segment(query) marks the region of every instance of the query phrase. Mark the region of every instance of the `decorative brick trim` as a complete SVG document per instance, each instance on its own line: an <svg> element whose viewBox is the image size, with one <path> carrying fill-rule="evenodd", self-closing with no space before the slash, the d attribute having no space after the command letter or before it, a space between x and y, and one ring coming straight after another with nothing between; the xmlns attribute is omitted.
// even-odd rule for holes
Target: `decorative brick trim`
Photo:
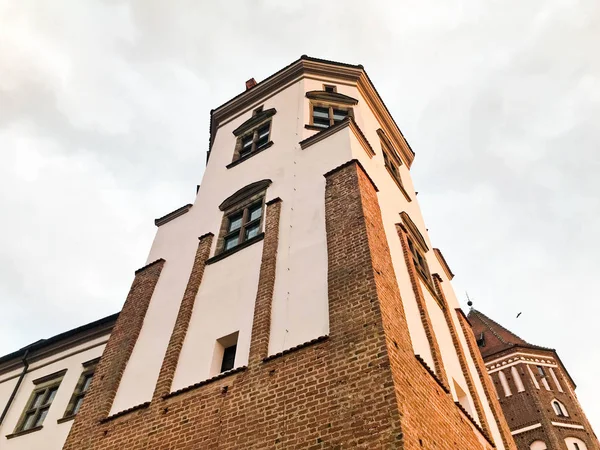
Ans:
<svg viewBox="0 0 600 450"><path fill-rule="evenodd" d="M337 172L346 168L353 165L357 165L373 187L375 192L379 192L379 190L374 182L370 176L364 168L361 162L357 159L352 159L338 166L324 174L324 177L327 178L333 175Z"/></svg>
<svg viewBox="0 0 600 450"><path fill-rule="evenodd" d="M438 248L433 248L433 251L449 280L453 279L455 275L453 274L442 253Z"/></svg>
<svg viewBox="0 0 600 450"><path fill-rule="evenodd" d="M152 398L155 400L169 393L175 373L179 357L188 328L194 306L194 304L203 276L206 263L211 249L213 238L212 234L209 234L199 240L198 246L194 261L185 291L179 307L178 315L168 344L159 374L156 387Z"/></svg>
<svg viewBox="0 0 600 450"><path fill-rule="evenodd" d="M249 367L253 367L259 364L268 354L269 339L271 324L271 312L275 280L279 234L279 225L282 201L272 201L267 206L264 229L265 240L263 245L257 292L256 296L248 362Z"/></svg>
<svg viewBox="0 0 600 450"><path fill-rule="evenodd" d="M100 420L100 423L105 423L134 412L137 411L148 408L149 407L151 403L149 402L144 402L144 403L134 406L118 412Z"/></svg>
<svg viewBox="0 0 600 450"><path fill-rule="evenodd" d="M439 298L443 305L444 316L450 332L451 336L458 358L460 366L465 378L470 395L474 403L477 414L479 418L484 435L490 437L490 430L483 408L481 400L476 390L472 376L468 366L465 354L462 346L458 337L454 321L451 315L451 312L441 284L443 280L436 272L432 276L436 291L438 292Z"/></svg>
<svg viewBox="0 0 600 450"><path fill-rule="evenodd" d="M169 393L163 396L162 398L165 399L171 398L182 394L196 389L227 377L247 370L247 366L241 366L221 373L215 376L210 378L194 384Z"/></svg>
<svg viewBox="0 0 600 450"><path fill-rule="evenodd" d="M158 227L165 224L178 217L185 214L192 208L193 204L187 204L159 218L155 219L154 223Z"/></svg>
<svg viewBox="0 0 600 450"><path fill-rule="evenodd" d="M200 238L197 238L201 241L202 240L209 237L214 237L214 234L211 232L207 232L209 233L206 233L198 237Z"/></svg>
<svg viewBox="0 0 600 450"><path fill-rule="evenodd" d="M409 276L420 315L421 320L430 348L435 368L435 372L447 389L449 384L441 355L441 351L433 328L421 287L419 281L413 259L411 255L407 240L407 235L405 229L398 224L396 226L398 236L401 242L405 260Z"/></svg>
<svg viewBox="0 0 600 450"><path fill-rule="evenodd" d="M155 265L164 263L165 261L164 259L160 258L136 270L135 273L136 275L151 268L151 267Z"/></svg>
<svg viewBox="0 0 600 450"><path fill-rule="evenodd" d="M458 401L455 401L455 404L458 408L467 418L472 424L488 442L489 443L493 446L494 446L494 444L490 437L488 433L483 430L483 429L471 415Z"/></svg>
<svg viewBox="0 0 600 450"><path fill-rule="evenodd" d="M102 419L107 417L116 394L119 384L142 327L145 315L155 288L165 263L165 259L160 259L138 270L122 310L113 329L95 373L90 389L86 394L85 400L73 423L64 446L64 450L86 449L93 448L94 432L97 423Z"/></svg>
<svg viewBox="0 0 600 450"><path fill-rule="evenodd" d="M324 335L293 347L266 357L261 360L265 363L294 352L310 346L318 343L323 342L328 339L328 335Z"/></svg>
<svg viewBox="0 0 600 450"><path fill-rule="evenodd" d="M440 379L427 363L420 355L416 354L415 353L415 357L420 364L424 367L429 374L436 382L446 394L451 394L451 391L449 389Z"/></svg>
<svg viewBox="0 0 600 450"><path fill-rule="evenodd" d="M462 332L465 337L471 358L473 361L478 375L480 379L491 410L497 425L505 448L509 450L516 450L517 448L503 413L490 377L485 370L485 365L476 344L474 335L465 315L459 307L456 311L462 330Z"/></svg>

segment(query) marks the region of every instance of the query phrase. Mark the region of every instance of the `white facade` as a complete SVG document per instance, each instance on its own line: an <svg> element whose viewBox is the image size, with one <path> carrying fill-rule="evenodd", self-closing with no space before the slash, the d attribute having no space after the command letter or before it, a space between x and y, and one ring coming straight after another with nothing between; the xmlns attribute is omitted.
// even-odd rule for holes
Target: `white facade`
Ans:
<svg viewBox="0 0 600 450"><path fill-rule="evenodd" d="M218 123L209 161L193 207L185 214L159 227L147 263L163 258L166 263L150 303L143 327L125 371L111 410L111 414L139 405L151 399L193 262L199 236L209 233L215 234L211 256L215 254L223 213L218 207L221 202L245 185L265 179L273 181L266 193L266 201L279 197L282 201L279 242L268 354L274 354L327 334L329 329L327 295L327 254L324 205L325 173L354 158L360 162L379 189L378 196L386 234L403 302L414 351L434 368L433 359L411 284L396 227L402 211L408 213L431 248L407 164L399 166L403 184L411 201L407 200L385 168L378 129L390 126L381 122L373 108L373 95L360 88L357 82L333 77L302 73ZM239 336L235 367L247 364L254 305L258 284L262 241L206 267L178 364L171 392L205 380L215 375L215 344L218 339L236 332ZM351 128L347 127L304 149L299 143L318 132L304 126L310 123L310 100L305 96L308 91L322 91L324 84L336 86L337 92L358 99L358 104L353 106L354 120L376 154L371 157ZM231 168L226 167L232 160L237 140L232 131L252 117L253 110L261 106L264 110L275 108L271 129L271 147ZM424 286L424 294L447 374L467 397L467 404L475 420L481 423L468 389L443 311ZM503 448L501 438L463 335L459 330L459 338L492 434L498 448ZM461 330L455 311L458 304L445 271L432 250L426 256L430 271L441 275L454 326Z"/></svg>
<svg viewBox="0 0 600 450"><path fill-rule="evenodd" d="M65 337L58 339L53 338L46 341L33 344L27 356L29 366L0 426L0 450L58 450L62 448L73 422L72 420L61 421L65 414L70 401L84 368L84 364L101 356L117 316L90 325ZM40 429L32 432L18 433L19 422L33 392L37 388L36 381L49 375L64 372L57 392ZM0 364L0 413L4 411L23 371L22 359L24 351L16 353L14 357L7 360L2 357Z"/></svg>

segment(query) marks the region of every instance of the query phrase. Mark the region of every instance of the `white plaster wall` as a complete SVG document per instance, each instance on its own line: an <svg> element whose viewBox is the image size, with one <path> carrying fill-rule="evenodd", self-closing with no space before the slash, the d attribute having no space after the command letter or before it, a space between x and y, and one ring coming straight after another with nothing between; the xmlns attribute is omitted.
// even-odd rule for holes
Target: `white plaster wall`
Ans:
<svg viewBox="0 0 600 450"><path fill-rule="evenodd" d="M218 374L210 372L216 340L239 331L235 362L235 367L247 365L251 333L253 313L258 284L260 261L264 242L260 242L214 264L206 266L204 276L197 295L187 334L185 338L172 387L172 392L209 378Z"/></svg>
<svg viewBox="0 0 600 450"><path fill-rule="evenodd" d="M93 341L73 347L68 350L48 357L36 362L30 366L30 371L26 374L8 413L0 428L0 450L58 450L62 448L72 424L72 420L58 425L57 420L63 417L69 402L83 369L82 364L102 355L108 335ZM9 439L5 436L14 432L23 411L35 386L32 381L59 371L67 369L54 400L45 419L41 430L28 434ZM0 377L0 406L2 410L16 382L16 378L6 380L12 375L18 375L21 371L14 371ZM10 391L6 390L10 385Z"/></svg>

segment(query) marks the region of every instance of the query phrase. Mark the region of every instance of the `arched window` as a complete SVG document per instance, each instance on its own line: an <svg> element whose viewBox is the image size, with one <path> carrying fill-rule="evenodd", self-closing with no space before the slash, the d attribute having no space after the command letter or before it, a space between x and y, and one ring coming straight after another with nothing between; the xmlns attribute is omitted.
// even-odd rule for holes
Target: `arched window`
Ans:
<svg viewBox="0 0 600 450"><path fill-rule="evenodd" d="M552 403L553 408L556 415L560 417L568 417L568 415L567 411L565 407L562 403L557 400L553 400Z"/></svg>
<svg viewBox="0 0 600 450"><path fill-rule="evenodd" d="M540 440L536 440L530 444L530 450L547 450L547 446L546 446L545 442L544 442Z"/></svg>
<svg viewBox="0 0 600 450"><path fill-rule="evenodd" d="M588 448L585 443L581 440L577 438L573 437L568 437L564 439L568 450L588 450Z"/></svg>

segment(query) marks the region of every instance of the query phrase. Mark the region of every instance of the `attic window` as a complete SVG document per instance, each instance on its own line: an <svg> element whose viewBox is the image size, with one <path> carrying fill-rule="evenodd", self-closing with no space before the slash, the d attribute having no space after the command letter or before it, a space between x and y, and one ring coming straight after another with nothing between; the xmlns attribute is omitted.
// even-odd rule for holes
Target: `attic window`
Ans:
<svg viewBox="0 0 600 450"><path fill-rule="evenodd" d="M263 107L262 105L258 107L253 111L253 116L255 116L263 111Z"/></svg>
<svg viewBox="0 0 600 450"><path fill-rule="evenodd" d="M485 347L485 336L484 332L481 332L481 333L477 339L476 340L478 347Z"/></svg>
<svg viewBox="0 0 600 450"><path fill-rule="evenodd" d="M337 87L332 85L324 85L324 90L325 92L336 93L337 91Z"/></svg>

